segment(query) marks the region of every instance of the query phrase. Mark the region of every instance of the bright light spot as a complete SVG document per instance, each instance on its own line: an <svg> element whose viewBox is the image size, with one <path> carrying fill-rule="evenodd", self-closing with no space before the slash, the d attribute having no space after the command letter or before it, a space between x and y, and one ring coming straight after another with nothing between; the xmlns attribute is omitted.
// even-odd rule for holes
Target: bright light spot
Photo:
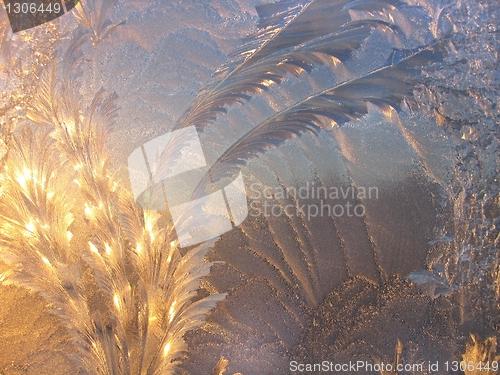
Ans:
<svg viewBox="0 0 500 375"><path fill-rule="evenodd" d="M69 242L71 239L72 239L73 235L70 231L67 231L67 236Z"/></svg>
<svg viewBox="0 0 500 375"><path fill-rule="evenodd" d="M388 106L388 107L382 109L384 115L390 119L394 117L396 113L392 106Z"/></svg>
<svg viewBox="0 0 500 375"><path fill-rule="evenodd" d="M85 213L88 217L92 217L93 213L92 214L92 209L89 207L87 203L85 203L85 207L84 211Z"/></svg>
<svg viewBox="0 0 500 375"><path fill-rule="evenodd" d="M270 87L274 82L272 80L268 79L262 81L262 85L266 87Z"/></svg>
<svg viewBox="0 0 500 375"><path fill-rule="evenodd" d="M148 221L146 221L146 227L147 231L151 234L153 233L152 223Z"/></svg>
<svg viewBox="0 0 500 375"><path fill-rule="evenodd" d="M23 175L18 175L16 178L17 182L21 185L23 189L26 189L27 187L26 183L27 181L27 177ZM28 177L29 179L29 176Z"/></svg>
<svg viewBox="0 0 500 375"><path fill-rule="evenodd" d="M47 194L47 198L50 199L52 199L54 197L55 193L53 191L49 191Z"/></svg>
<svg viewBox="0 0 500 375"><path fill-rule="evenodd" d="M35 231L35 225L33 221L30 221L25 227L29 232L34 233Z"/></svg>
<svg viewBox="0 0 500 375"><path fill-rule="evenodd" d="M76 179L73 180L80 188L81 186L80 182Z"/></svg>
<svg viewBox="0 0 500 375"><path fill-rule="evenodd" d="M153 228L152 227L152 222L146 218L146 223L145 221L147 231L152 232Z"/></svg>
<svg viewBox="0 0 500 375"><path fill-rule="evenodd" d="M171 323L174 317L175 313L174 306L175 308L176 302L177 301L174 301L171 306L169 310L169 323Z"/></svg>
<svg viewBox="0 0 500 375"><path fill-rule="evenodd" d="M148 217L146 215L145 219L145 223L146 229L149 233L150 234L150 238L151 242L153 242L155 237L153 231L153 225L152 220Z"/></svg>
<svg viewBox="0 0 500 375"><path fill-rule="evenodd" d="M141 244L137 244L136 246L136 250L138 253L142 252L142 246Z"/></svg>
<svg viewBox="0 0 500 375"><path fill-rule="evenodd" d="M170 247L173 248L174 248L176 244L175 241L171 241L170 243ZM167 259L167 261L169 264L172 258L172 255L170 253Z"/></svg>
<svg viewBox="0 0 500 375"><path fill-rule="evenodd" d="M93 252L99 254L99 251L98 250L93 243L89 241L88 244L89 242L90 250Z"/></svg>
<svg viewBox="0 0 500 375"><path fill-rule="evenodd" d="M50 261L45 257L42 257L42 260L45 264L50 265L51 265Z"/></svg>
<svg viewBox="0 0 500 375"><path fill-rule="evenodd" d="M106 243L105 244L105 248L106 252L108 255L111 254L111 250L110 246Z"/></svg>
<svg viewBox="0 0 500 375"><path fill-rule="evenodd" d="M167 356L169 351L170 351L171 344L169 343L168 342L165 346L164 351L164 356Z"/></svg>
<svg viewBox="0 0 500 375"><path fill-rule="evenodd" d="M119 298L117 294L115 294L113 298L114 303L117 308L119 309L120 307L120 303Z"/></svg>
<svg viewBox="0 0 500 375"><path fill-rule="evenodd" d="M330 56L329 58L331 62L332 62L334 66L336 66L342 63L343 62L339 59L333 56Z"/></svg>
<svg viewBox="0 0 500 375"><path fill-rule="evenodd" d="M21 37L25 42L29 42L33 39L33 35L32 35L28 33L23 33L22 32ZM28 73L29 75L29 72Z"/></svg>

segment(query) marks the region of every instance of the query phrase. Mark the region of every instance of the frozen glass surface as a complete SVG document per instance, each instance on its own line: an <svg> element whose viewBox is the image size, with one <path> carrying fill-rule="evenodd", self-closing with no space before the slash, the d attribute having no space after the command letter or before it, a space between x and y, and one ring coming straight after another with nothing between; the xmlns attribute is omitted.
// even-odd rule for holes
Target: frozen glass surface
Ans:
<svg viewBox="0 0 500 375"><path fill-rule="evenodd" d="M399 371L407 374L456 373L453 360L494 365L499 324L498 263L500 217L499 150L499 4L488 0L433 1L307 0L258 1L228 0L191 1L95 0L65 3L65 14L39 15L17 27L7 13L11 0L0 11L0 374L264 374L319 373L305 364L323 364L333 373L395 374L395 370L367 368L367 364L416 365ZM334 366L361 360L357 373Z"/></svg>

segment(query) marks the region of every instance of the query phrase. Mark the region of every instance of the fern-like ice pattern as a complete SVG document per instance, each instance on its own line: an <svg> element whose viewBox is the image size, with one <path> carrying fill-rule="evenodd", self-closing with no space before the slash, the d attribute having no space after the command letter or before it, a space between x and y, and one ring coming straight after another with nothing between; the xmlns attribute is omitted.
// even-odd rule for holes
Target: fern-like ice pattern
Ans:
<svg viewBox="0 0 500 375"><path fill-rule="evenodd" d="M124 3L112 0L86 0L75 7L74 18L11 36L5 19L1 22L0 74L5 86L0 107L1 134L0 277L7 300L12 290L33 292L22 297L52 314L38 314L36 331L53 316L65 330L43 331L48 338L38 348L38 354L25 356L0 371L22 370L55 373L124 374L285 374L290 360L309 362L362 360L393 363L445 360L464 350L466 337L476 329L490 335L495 323L495 269L498 237L498 184L495 179L498 168L498 131L493 102L498 96L498 83L490 76L487 89L470 78L478 68L473 54L479 54L489 70L499 72L493 57L499 31L491 29L497 7L483 0L435 3L392 0L285 0L257 5L255 14L246 2L209 2L203 5ZM124 172L114 158L159 134L195 125L205 145L210 168L191 198L203 197L212 186L220 188L242 170L247 186L295 188L307 183L348 188L378 186L382 199L356 199L367 208L364 217L252 217L219 239L185 250L179 249L173 225L167 214L141 210L136 206ZM194 15L203 12L227 23L206 32L193 15L193 25L170 34L170 24L147 34L138 26L160 17L151 11L177 9ZM224 57L231 16L234 12L259 19L255 31L232 53ZM178 46L187 40L189 48L168 51L171 68L149 78L147 72L164 63L154 52L166 39ZM151 108L148 119L161 118L160 127L147 134L134 122L136 102ZM180 114L174 95L157 99L145 93L163 94L161 84L181 96L189 92L193 102ZM130 74L115 74L113 49L127 56ZM465 116L462 108L452 108L450 94L467 107L481 106L485 114ZM280 207L299 204L296 197L271 197L269 202ZM184 227L194 226L203 218L186 216ZM485 301L478 314L474 300L479 296ZM172 31L181 22L172 15ZM135 12L125 20L123 8ZM481 40L469 48L466 40ZM463 86L452 74L462 74Z"/></svg>

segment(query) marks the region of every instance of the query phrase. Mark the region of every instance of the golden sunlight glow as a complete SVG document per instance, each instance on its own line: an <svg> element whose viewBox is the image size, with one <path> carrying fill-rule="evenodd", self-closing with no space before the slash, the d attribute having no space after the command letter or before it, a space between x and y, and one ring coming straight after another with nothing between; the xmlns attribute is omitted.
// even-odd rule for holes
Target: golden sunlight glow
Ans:
<svg viewBox="0 0 500 375"><path fill-rule="evenodd" d="M27 187L27 180L28 182L31 178L31 171L27 168L25 167L23 170L22 174L18 174L16 177L17 182L21 185L23 189L26 189Z"/></svg>
<svg viewBox="0 0 500 375"><path fill-rule="evenodd" d="M175 241L171 241L170 244L171 249L173 249L176 245ZM172 258L172 257L171 253L170 253L167 259L167 262L170 263Z"/></svg>
<svg viewBox="0 0 500 375"><path fill-rule="evenodd" d="M136 251L139 253L143 252L142 251L142 246L141 244L137 244L136 247Z"/></svg>
<svg viewBox="0 0 500 375"><path fill-rule="evenodd" d="M89 243L90 250L95 253L99 254L99 251L98 250L93 243L89 241L88 243Z"/></svg>
<svg viewBox="0 0 500 375"><path fill-rule="evenodd" d="M168 342L165 346L163 354L165 355L163 356L167 356L169 351L170 351L171 344Z"/></svg>
<svg viewBox="0 0 500 375"><path fill-rule="evenodd" d="M29 42L33 40L33 35L24 31L20 34L22 39L25 42Z"/></svg>
<svg viewBox="0 0 500 375"><path fill-rule="evenodd" d="M174 301L171 306L169 310L169 323L171 323L175 315L175 311L174 308L176 304L176 301Z"/></svg>
<svg viewBox="0 0 500 375"><path fill-rule="evenodd" d="M334 128L334 127L338 126L338 123L335 121L331 119L327 120L329 121L330 127Z"/></svg>
<svg viewBox="0 0 500 375"><path fill-rule="evenodd" d="M51 264L49 260L45 257L43 257L41 258L44 263L50 266Z"/></svg>
<svg viewBox="0 0 500 375"><path fill-rule="evenodd" d="M92 217L93 215L92 209L91 209L87 203L85 203L85 207L84 211L85 213L88 217Z"/></svg>
<svg viewBox="0 0 500 375"><path fill-rule="evenodd" d="M117 309L120 309L120 303L118 294L115 294L113 298L114 303Z"/></svg>
<svg viewBox="0 0 500 375"><path fill-rule="evenodd" d="M334 56L332 56L331 55L330 60L333 64L335 66L336 66L342 63L342 61Z"/></svg>
<svg viewBox="0 0 500 375"><path fill-rule="evenodd" d="M25 227L29 232L34 233L35 231L35 225L33 221L29 221L31 222L27 223Z"/></svg>
<svg viewBox="0 0 500 375"><path fill-rule="evenodd" d="M66 129L70 136L72 136L75 134L75 130L76 126L74 121L71 119L66 119L66 120L64 124Z"/></svg>
<svg viewBox="0 0 500 375"><path fill-rule="evenodd" d="M67 232L67 237L69 242L71 240L73 236L72 232L68 231Z"/></svg>
<svg viewBox="0 0 500 375"><path fill-rule="evenodd" d="M145 223L145 228L147 232L149 232L150 237L150 241L153 242L155 238L154 231L154 226L155 218L153 215L145 213L147 214L144 215Z"/></svg>
<svg viewBox="0 0 500 375"><path fill-rule="evenodd" d="M388 106L384 108L382 108L383 115L390 119L391 119L397 115L395 114L397 114L395 110L392 106Z"/></svg>
<svg viewBox="0 0 500 375"><path fill-rule="evenodd" d="M152 223L149 219L148 221L148 217L146 217L146 221L145 222L147 231L151 233L153 232L153 228Z"/></svg>
<svg viewBox="0 0 500 375"><path fill-rule="evenodd" d="M106 242L105 244L105 250L108 255L111 254L111 248Z"/></svg>
<svg viewBox="0 0 500 375"><path fill-rule="evenodd" d="M263 86L264 85L266 87L270 87L274 82L272 80L268 79L264 80L261 82Z"/></svg>
<svg viewBox="0 0 500 375"><path fill-rule="evenodd" d="M245 51L245 55L249 55L253 54L256 50L257 49L253 49L252 50L248 50L246 53Z"/></svg>

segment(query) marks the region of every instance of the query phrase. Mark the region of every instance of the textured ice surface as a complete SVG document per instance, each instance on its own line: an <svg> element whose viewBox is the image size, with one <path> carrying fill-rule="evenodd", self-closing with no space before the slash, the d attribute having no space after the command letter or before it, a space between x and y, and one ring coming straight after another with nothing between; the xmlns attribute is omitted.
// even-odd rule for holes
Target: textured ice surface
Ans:
<svg viewBox="0 0 500 375"><path fill-rule="evenodd" d="M287 76L283 83L239 106L233 106L201 135L208 164L212 163L244 133L273 114L340 81L364 75L387 60L393 47L412 48L452 31L457 34L443 70L429 72L427 86L414 92L418 108L408 103L397 118L388 119L374 105L361 121L291 139L249 163L243 170L247 188L253 184L263 187L300 187L309 182L326 187L378 187L378 199L359 199L367 209L364 217L250 217L238 228L222 236L209 256L218 262L205 284L206 290L230 293L208 318L209 325L188 334L189 353L184 367L189 374L208 374L222 355L229 360L228 373L259 374L285 374L291 359L307 362L392 359L397 338L404 343L404 362L449 360L461 350L469 332L490 335L497 320L492 283L496 277L499 219L499 128L498 5L492 1L466 0L457 2L410 1L421 10L402 5L395 13L405 38L386 39L376 31L348 63L330 71L320 67L298 77ZM200 90L243 37L255 31L257 16L253 1L156 1L120 1L111 12L112 22L127 21L107 38L87 51L88 61L85 71L87 96L103 87L118 94L120 106L118 124L110 143L115 168L125 167L128 155L142 144L169 131ZM28 338L11 335L9 320L16 316L12 308L1 313L0 343L13 343L7 359L0 363L9 374L19 370L7 361L26 361L29 373L43 373L45 358L27 360L27 351L50 350L55 344L39 333L34 348L23 344ZM268 203L282 207L297 203L291 198L271 198ZM15 307L14 298L2 290L8 303ZM66 367L54 368L55 373L69 373ZM354 18L364 17L362 10L350 14ZM36 321L52 326L44 315ZM67 27L74 26L74 20L66 19ZM319 203L311 197L303 203Z"/></svg>

